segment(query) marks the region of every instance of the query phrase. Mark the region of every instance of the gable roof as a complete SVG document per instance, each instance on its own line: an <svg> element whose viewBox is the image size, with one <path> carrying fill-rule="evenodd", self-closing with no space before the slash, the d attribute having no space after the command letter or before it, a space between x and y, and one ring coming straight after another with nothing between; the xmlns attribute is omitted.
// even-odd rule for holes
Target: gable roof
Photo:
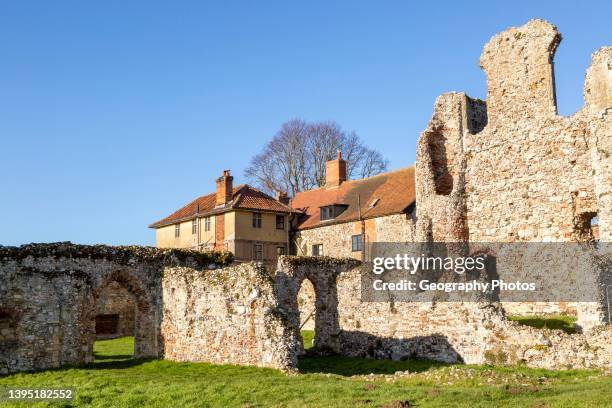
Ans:
<svg viewBox="0 0 612 408"><path fill-rule="evenodd" d="M343 182L339 187L328 189L324 187L297 193L291 203L293 209L305 213L299 218L298 229L305 229L332 224L359 220L360 216L364 219L402 213L416 200L415 183L415 172L414 165L394 171L381 174L367 178ZM334 204L347 205L347 209L333 220L320 221L319 207L333 205Z"/></svg>
<svg viewBox="0 0 612 408"><path fill-rule="evenodd" d="M216 193L212 193L198 197L178 210L166 217L149 225L149 228L159 228L168 225L192 219L196 216L205 216L229 211L237 209L252 210L286 213L294 212L289 206L281 203L269 195L257 189L246 184L237 186L233 190L232 199L228 204L217 207L215 206L216 198Z"/></svg>

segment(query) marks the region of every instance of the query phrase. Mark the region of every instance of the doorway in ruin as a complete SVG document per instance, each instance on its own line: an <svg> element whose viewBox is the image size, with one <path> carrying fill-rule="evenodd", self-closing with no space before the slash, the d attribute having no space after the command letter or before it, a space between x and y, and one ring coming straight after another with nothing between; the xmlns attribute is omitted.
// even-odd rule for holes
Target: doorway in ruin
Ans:
<svg viewBox="0 0 612 408"><path fill-rule="evenodd" d="M94 335L92 341L92 348L94 360L108 360L113 361L144 357L156 357L154 318L148 296L143 292L137 279L131 276L127 271L119 270L106 277L98 288L94 291L93 322Z"/></svg>
<svg viewBox="0 0 612 408"><path fill-rule="evenodd" d="M297 299L300 317L300 334L301 334L303 350L307 350L313 347L315 336L315 321L316 317L315 294L315 289L311 281L306 277L302 282L298 294Z"/></svg>
<svg viewBox="0 0 612 408"><path fill-rule="evenodd" d="M11 310L0 308L0 374L8 371L8 362L10 359L14 359L18 351L17 320L16 316Z"/></svg>
<svg viewBox="0 0 612 408"><path fill-rule="evenodd" d="M96 303L95 318L95 325L96 339L110 339L119 337L134 336L136 312L136 300L133 294L119 283L115 281L111 281L100 290Z"/></svg>

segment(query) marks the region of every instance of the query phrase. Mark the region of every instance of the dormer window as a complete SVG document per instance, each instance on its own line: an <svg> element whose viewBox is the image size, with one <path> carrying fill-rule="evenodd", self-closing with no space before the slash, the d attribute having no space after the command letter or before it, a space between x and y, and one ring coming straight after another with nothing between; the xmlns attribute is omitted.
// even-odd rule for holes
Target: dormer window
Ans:
<svg viewBox="0 0 612 408"><path fill-rule="evenodd" d="M330 220L334 219L344 212L348 206L344 205L334 204L336 205L332 205L320 207L320 221Z"/></svg>

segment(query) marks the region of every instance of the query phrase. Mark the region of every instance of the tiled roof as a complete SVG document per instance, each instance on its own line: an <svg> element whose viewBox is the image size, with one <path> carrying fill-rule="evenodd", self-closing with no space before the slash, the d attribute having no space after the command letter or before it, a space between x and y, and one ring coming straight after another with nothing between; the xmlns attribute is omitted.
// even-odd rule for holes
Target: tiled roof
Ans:
<svg viewBox="0 0 612 408"><path fill-rule="evenodd" d="M343 182L339 187L327 189L324 187L297 193L291 204L293 209L298 210L304 213L299 220L298 229L306 229L329 224L359 220L359 202L361 207L361 217L364 219L402 213L409 206L414 203L416 198L414 174L414 166L409 167L363 179L354 180ZM333 220L320 221L319 207L337 204L348 205L347 209Z"/></svg>
<svg viewBox="0 0 612 408"><path fill-rule="evenodd" d="M229 211L235 209L244 209L287 213L292 212L291 208L259 190L248 185L244 184L236 187L233 190L232 201L224 206L219 207L215 207L216 194L212 193L199 197L168 216L150 225L149 228L157 228L181 221L185 221L194 218L196 215L203 216Z"/></svg>

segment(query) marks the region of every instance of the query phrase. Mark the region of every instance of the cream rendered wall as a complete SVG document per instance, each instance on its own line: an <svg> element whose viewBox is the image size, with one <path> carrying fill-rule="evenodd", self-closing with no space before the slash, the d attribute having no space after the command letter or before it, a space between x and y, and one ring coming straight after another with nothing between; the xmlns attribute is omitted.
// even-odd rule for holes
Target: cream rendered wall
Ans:
<svg viewBox="0 0 612 408"><path fill-rule="evenodd" d="M165 226L156 230L156 246L162 248L188 248L192 246L196 236L191 234L191 221L180 222L180 237L175 237L175 224Z"/></svg>
<svg viewBox="0 0 612 408"><path fill-rule="evenodd" d="M270 213L262 213L262 228L253 228L252 223L252 216L253 212L241 211L237 211L234 213L235 219L235 240L247 240L273 242L280 242L285 243L287 239L288 218L286 214L284 215L285 219L285 229L281 230L276 229L276 214Z"/></svg>
<svg viewBox="0 0 612 408"><path fill-rule="evenodd" d="M192 234L192 221L190 220L180 223L180 237L175 237L175 224L173 224L156 229L156 246L160 248L192 248L197 242L197 235ZM210 231L205 231L205 220L203 216L200 220L200 243L214 245L215 233L215 227L214 218L211 219L211 226Z"/></svg>
<svg viewBox="0 0 612 408"><path fill-rule="evenodd" d="M210 216L210 230L205 232L205 219L208 217L200 217L200 245L208 245L212 248L215 243L215 223L214 216Z"/></svg>

